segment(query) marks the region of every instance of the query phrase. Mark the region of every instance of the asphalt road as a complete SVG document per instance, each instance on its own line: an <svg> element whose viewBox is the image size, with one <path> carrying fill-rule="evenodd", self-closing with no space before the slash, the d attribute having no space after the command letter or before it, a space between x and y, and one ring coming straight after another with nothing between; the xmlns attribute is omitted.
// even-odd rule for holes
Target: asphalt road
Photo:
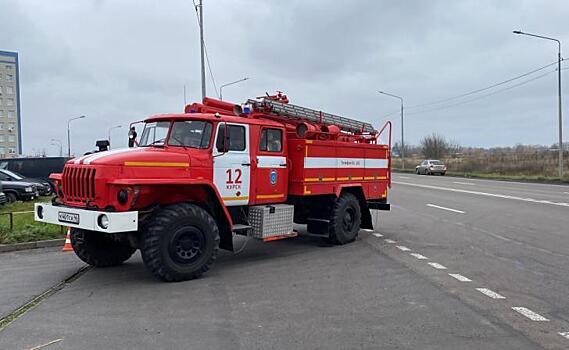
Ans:
<svg viewBox="0 0 569 350"><path fill-rule="evenodd" d="M56 341L44 349L296 349L569 349L569 318L569 187L396 174L390 196L392 212L380 212L375 233L362 231L356 243L340 247L324 245L318 238L302 237L265 244L251 240L240 255L223 254L212 271L200 280L171 284L158 282L146 273L138 254L121 267L106 269L92 269L0 331L0 349L26 349ZM0 255L1 268L14 275L0 278L0 312L3 316L50 283L83 265L71 254L50 250L37 250L16 255L17 259ZM41 276L41 282L11 286L19 277Z"/></svg>

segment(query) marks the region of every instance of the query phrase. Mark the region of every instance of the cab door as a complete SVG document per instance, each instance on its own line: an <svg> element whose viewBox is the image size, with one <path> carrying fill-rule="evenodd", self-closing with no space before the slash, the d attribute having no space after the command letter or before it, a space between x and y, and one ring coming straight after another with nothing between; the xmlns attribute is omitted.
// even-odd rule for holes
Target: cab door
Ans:
<svg viewBox="0 0 569 350"><path fill-rule="evenodd" d="M250 200L251 160L249 142L249 125L245 124L229 123L219 123L217 128L216 139L213 154L213 179L225 205L229 206L248 205Z"/></svg>
<svg viewBox="0 0 569 350"><path fill-rule="evenodd" d="M254 186L254 193L255 197L254 202L258 204L285 202L287 195L288 184L287 151L285 144L285 130L277 127L261 127L259 131L259 145L255 145L253 156L256 164Z"/></svg>

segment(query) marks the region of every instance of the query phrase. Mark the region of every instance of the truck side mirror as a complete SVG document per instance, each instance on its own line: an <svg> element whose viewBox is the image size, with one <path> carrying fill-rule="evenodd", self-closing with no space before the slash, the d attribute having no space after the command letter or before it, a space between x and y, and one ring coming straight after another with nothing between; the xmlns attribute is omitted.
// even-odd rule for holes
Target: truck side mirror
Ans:
<svg viewBox="0 0 569 350"><path fill-rule="evenodd" d="M225 122L223 128L219 128L216 145L216 148L219 153L226 153L228 149L229 137L227 124Z"/></svg>

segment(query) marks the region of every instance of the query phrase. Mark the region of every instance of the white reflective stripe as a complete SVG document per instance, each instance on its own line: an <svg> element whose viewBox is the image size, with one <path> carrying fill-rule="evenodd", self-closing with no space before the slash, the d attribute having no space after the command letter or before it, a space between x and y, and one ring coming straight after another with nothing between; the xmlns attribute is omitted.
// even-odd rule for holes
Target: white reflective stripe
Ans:
<svg viewBox="0 0 569 350"><path fill-rule="evenodd" d="M101 152L96 153L89 156L83 160L83 164L89 164L92 162L108 156L126 153L128 153L142 150L139 148L123 148L125 149L120 149Z"/></svg>
<svg viewBox="0 0 569 350"><path fill-rule="evenodd" d="M307 168L337 168L337 158L327 157L305 157L304 162L304 167Z"/></svg>
<svg viewBox="0 0 569 350"><path fill-rule="evenodd" d="M384 169L388 168L388 159L350 158L322 157L305 157L304 162L304 168L363 168L380 169Z"/></svg>
<svg viewBox="0 0 569 350"><path fill-rule="evenodd" d="M388 160L386 159L367 159L366 157L365 162L365 168L373 168L384 169L388 168Z"/></svg>
<svg viewBox="0 0 569 350"><path fill-rule="evenodd" d="M257 167L260 168L285 168L287 162L285 157L281 156L257 156Z"/></svg>
<svg viewBox="0 0 569 350"><path fill-rule="evenodd" d="M86 155L76 158L73 160L74 164L80 164L80 162L87 158L88 156L89 158L92 154L88 155Z"/></svg>

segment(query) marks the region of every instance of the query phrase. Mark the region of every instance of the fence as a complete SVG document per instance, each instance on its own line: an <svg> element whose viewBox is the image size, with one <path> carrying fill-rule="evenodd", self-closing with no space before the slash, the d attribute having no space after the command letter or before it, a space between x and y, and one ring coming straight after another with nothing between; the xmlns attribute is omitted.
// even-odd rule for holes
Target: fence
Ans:
<svg viewBox="0 0 569 350"><path fill-rule="evenodd" d="M61 226L35 222L33 217L34 211L16 211L14 212L0 212L0 244L5 243L13 243L21 241L39 240L53 238L60 236L64 236L64 227Z"/></svg>

